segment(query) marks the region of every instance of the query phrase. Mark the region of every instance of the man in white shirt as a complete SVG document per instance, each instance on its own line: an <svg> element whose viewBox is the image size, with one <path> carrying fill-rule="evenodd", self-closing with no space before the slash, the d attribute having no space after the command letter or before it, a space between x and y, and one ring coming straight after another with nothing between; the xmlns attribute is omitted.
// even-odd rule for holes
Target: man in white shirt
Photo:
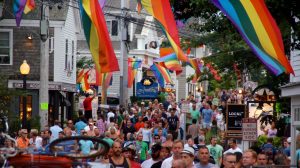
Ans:
<svg viewBox="0 0 300 168"><path fill-rule="evenodd" d="M52 133L50 140L50 142L54 141L54 140L58 139L59 132L63 131L63 129L59 126L59 122L60 121L56 120L55 119L54 124L51 128L50 126L50 130Z"/></svg>
<svg viewBox="0 0 300 168"><path fill-rule="evenodd" d="M229 149L222 154L230 153L234 153L237 152L243 153L241 149L237 146L236 139L230 138L232 139L229 139L228 143L230 147L230 149Z"/></svg>
<svg viewBox="0 0 300 168"><path fill-rule="evenodd" d="M181 151L183 150L184 144L181 140L176 140L173 142L172 151L173 155L170 157L164 160L162 164L161 168L171 168L172 166L172 164L173 160L177 160L181 159Z"/></svg>
<svg viewBox="0 0 300 168"><path fill-rule="evenodd" d="M107 113L107 123L110 123L110 118L113 117L114 119L115 115L111 110Z"/></svg>
<svg viewBox="0 0 300 168"><path fill-rule="evenodd" d="M152 165L160 161L160 152L162 148L163 147L159 144L154 144L151 149L151 157L153 157L143 162L141 165L142 168L151 168Z"/></svg>
<svg viewBox="0 0 300 168"><path fill-rule="evenodd" d="M42 146L42 139L39 135L38 137L38 130L36 129L31 129L30 136L31 137L29 141L30 147L34 149L35 150L40 149Z"/></svg>

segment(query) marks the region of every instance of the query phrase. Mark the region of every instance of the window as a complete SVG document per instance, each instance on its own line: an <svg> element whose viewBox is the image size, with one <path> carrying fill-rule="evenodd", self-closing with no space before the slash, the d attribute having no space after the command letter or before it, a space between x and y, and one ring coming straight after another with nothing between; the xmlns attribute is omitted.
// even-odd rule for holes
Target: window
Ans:
<svg viewBox="0 0 300 168"><path fill-rule="evenodd" d="M30 95L28 95L26 99L26 103L27 115L27 119L30 119L32 115L32 96ZM18 97L20 98L19 109L19 111L20 119L24 118L23 117L23 96Z"/></svg>
<svg viewBox="0 0 300 168"><path fill-rule="evenodd" d="M0 65L12 65L12 55L13 47L12 42L13 38L13 34L12 30L6 29L1 29L0 32Z"/></svg>
<svg viewBox="0 0 300 168"><path fill-rule="evenodd" d="M106 21L107 27L110 35L113 36L118 36L118 21L116 20L109 20L111 21Z"/></svg>
<svg viewBox="0 0 300 168"><path fill-rule="evenodd" d="M74 40L72 40L72 55L71 62L72 60L71 64L71 68L73 71L74 65L74 61L75 51Z"/></svg>
<svg viewBox="0 0 300 168"><path fill-rule="evenodd" d="M53 53L54 49L54 37L49 37L49 53Z"/></svg>
<svg viewBox="0 0 300 168"><path fill-rule="evenodd" d="M68 66L68 39L66 39L65 44L65 70L67 70Z"/></svg>

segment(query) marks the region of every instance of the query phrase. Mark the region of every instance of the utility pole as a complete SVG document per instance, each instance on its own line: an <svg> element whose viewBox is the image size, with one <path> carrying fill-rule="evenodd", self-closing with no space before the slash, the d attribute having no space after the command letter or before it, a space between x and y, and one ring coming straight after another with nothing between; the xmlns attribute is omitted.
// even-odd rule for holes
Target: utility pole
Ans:
<svg viewBox="0 0 300 168"><path fill-rule="evenodd" d="M45 126L48 125L48 107L49 95L48 91L49 69L49 42L48 38L49 18L49 10L48 6L44 0L42 0L41 14L40 27L40 33L41 37L40 46L40 79L39 100L39 112L41 129L45 129Z"/></svg>
<svg viewBox="0 0 300 168"><path fill-rule="evenodd" d="M127 108L128 100L128 90L127 86L128 76L128 59L126 43L127 39L127 26L125 22L125 18L127 13L127 4L125 0L121 0L121 9L122 14L120 26L120 33L121 31L120 38L121 43L120 50L120 66L121 64L120 71L121 69L120 76L120 104L123 104L125 108L126 106Z"/></svg>

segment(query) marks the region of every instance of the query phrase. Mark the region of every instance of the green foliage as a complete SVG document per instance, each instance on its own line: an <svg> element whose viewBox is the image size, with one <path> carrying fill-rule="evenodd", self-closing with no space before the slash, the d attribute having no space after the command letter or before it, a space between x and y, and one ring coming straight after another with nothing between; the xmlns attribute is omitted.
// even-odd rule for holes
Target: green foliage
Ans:
<svg viewBox="0 0 300 168"><path fill-rule="evenodd" d="M79 61L78 59L76 63L77 69L86 67L90 67L94 64L92 59L85 57L80 58Z"/></svg>
<svg viewBox="0 0 300 168"><path fill-rule="evenodd" d="M266 143L268 138L266 135L260 135L257 140L257 146L259 147Z"/></svg>

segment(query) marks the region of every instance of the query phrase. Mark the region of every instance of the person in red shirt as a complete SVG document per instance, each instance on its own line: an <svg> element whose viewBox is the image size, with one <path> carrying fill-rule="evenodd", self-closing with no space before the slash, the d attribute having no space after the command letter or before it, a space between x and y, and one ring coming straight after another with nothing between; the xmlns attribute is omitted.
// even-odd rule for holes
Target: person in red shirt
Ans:
<svg viewBox="0 0 300 168"><path fill-rule="evenodd" d="M134 127L135 127L135 130L139 130L140 128L144 128L144 126L143 117L141 116L138 117L138 122L136 123Z"/></svg>
<svg viewBox="0 0 300 168"><path fill-rule="evenodd" d="M84 115L87 122L91 117L92 119L92 102L93 100L96 96L96 91L97 90L93 89L94 95L92 96L91 97L90 93L86 93L85 95L86 97L84 101L83 100L84 111Z"/></svg>

